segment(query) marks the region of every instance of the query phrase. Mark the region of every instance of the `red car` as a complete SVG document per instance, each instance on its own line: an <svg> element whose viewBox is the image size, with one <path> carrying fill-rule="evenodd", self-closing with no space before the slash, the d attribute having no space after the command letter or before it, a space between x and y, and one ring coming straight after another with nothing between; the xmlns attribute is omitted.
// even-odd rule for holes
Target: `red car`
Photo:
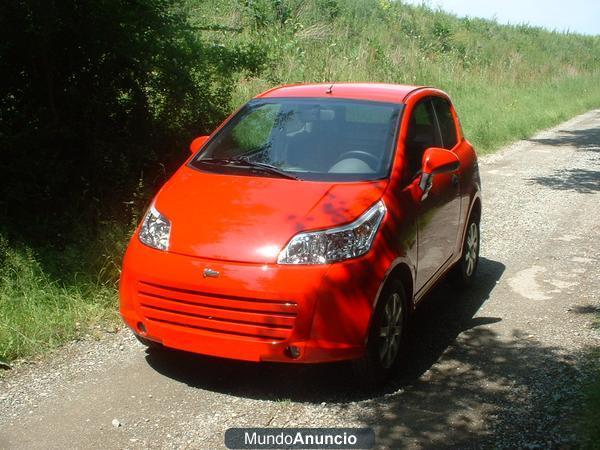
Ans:
<svg viewBox="0 0 600 450"><path fill-rule="evenodd" d="M463 286L472 281L478 264L481 205L479 174L475 150L464 137L453 104L443 91L426 87L382 84L318 84L283 86L260 94L227 119L210 137L202 136L191 142L192 155L157 194L131 241L125 256L120 286L120 311L126 323L142 342L196 353L243 360L309 363L356 359L356 367L374 379L384 379L398 363L410 318L416 304L448 272Z"/></svg>

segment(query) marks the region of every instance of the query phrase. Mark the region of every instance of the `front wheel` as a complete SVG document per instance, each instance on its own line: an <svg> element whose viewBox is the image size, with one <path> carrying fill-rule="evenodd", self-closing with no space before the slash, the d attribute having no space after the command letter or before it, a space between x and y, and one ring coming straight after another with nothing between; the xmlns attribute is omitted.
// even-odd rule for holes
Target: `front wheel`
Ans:
<svg viewBox="0 0 600 450"><path fill-rule="evenodd" d="M471 285L475 276L479 261L480 237L480 232L479 217L476 215L471 215L468 224L462 251L461 258L454 268L452 276L453 281L460 287L467 287Z"/></svg>
<svg viewBox="0 0 600 450"><path fill-rule="evenodd" d="M166 348L160 343L146 338L145 338L141 336L136 333L134 333L134 335L140 343L147 347L148 349L153 350L162 350Z"/></svg>
<svg viewBox="0 0 600 450"><path fill-rule="evenodd" d="M408 316L407 300L404 287L398 280L394 280L383 290L376 308L371 325L365 355L361 359L354 362L355 374L370 387L377 387L384 383L392 374L394 370L398 365L404 351L408 321Z"/></svg>

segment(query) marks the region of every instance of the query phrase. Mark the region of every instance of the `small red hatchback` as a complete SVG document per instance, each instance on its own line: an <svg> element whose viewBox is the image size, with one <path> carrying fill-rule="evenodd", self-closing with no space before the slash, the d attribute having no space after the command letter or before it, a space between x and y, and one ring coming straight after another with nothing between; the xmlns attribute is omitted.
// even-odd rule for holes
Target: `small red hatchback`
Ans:
<svg viewBox="0 0 600 450"><path fill-rule="evenodd" d="M209 137L203 136L192 141L192 155L158 193L133 236L125 256L120 286L120 311L126 323L145 344L240 360L310 363L353 359L363 374L382 379L397 365L413 308L436 283L448 272L463 286L473 280L478 262L481 206L479 174L475 150L463 136L455 110L445 92L427 87L380 84L315 84L278 87L255 97L229 118Z"/></svg>

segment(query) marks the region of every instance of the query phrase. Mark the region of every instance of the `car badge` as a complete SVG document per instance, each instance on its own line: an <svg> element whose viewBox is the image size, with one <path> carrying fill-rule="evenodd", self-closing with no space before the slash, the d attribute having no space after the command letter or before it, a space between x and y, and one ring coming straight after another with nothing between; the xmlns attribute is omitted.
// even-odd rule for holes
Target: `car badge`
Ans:
<svg viewBox="0 0 600 450"><path fill-rule="evenodd" d="M215 278L219 277L220 273L220 272L217 271L209 268L205 268L203 272L203 274L204 278L211 277L211 278Z"/></svg>

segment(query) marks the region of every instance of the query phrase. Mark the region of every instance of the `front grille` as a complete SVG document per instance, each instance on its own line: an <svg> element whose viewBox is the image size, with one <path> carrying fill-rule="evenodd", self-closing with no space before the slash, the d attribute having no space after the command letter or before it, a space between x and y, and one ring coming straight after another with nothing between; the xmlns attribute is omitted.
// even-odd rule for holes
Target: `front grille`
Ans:
<svg viewBox="0 0 600 450"><path fill-rule="evenodd" d="M240 337L262 341L282 341L289 337L293 328L297 314L297 303L279 300L261 299L224 295L172 287L146 282L138 282L138 297L142 311L147 320L164 325L200 330L207 332Z"/></svg>

